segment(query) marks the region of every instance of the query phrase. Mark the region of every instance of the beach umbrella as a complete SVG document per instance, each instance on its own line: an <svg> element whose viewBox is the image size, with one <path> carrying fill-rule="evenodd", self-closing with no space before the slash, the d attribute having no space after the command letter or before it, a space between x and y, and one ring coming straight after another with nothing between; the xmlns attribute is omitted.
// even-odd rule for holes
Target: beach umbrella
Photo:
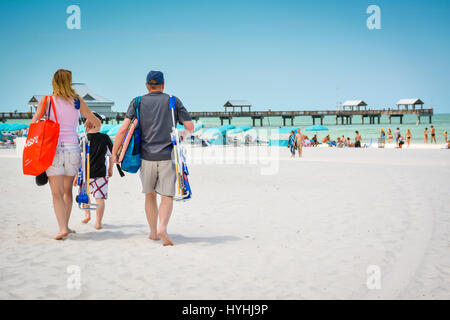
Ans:
<svg viewBox="0 0 450 320"><path fill-rule="evenodd" d="M116 125L110 129L106 134L109 136L115 136L119 130L121 126L122 125Z"/></svg>
<svg viewBox="0 0 450 320"><path fill-rule="evenodd" d="M3 129L4 131L8 131L11 132L21 130L29 127L29 125L23 124L11 124L7 129Z"/></svg>
<svg viewBox="0 0 450 320"><path fill-rule="evenodd" d="M239 133L247 131L252 129L254 127L250 126L240 126L236 128L231 130L230 133L231 134Z"/></svg>
<svg viewBox="0 0 450 320"><path fill-rule="evenodd" d="M326 127L322 125L314 125L309 127L305 130L308 131L314 131L316 134L317 137L317 132L320 131L326 131L330 130Z"/></svg>
<svg viewBox="0 0 450 320"><path fill-rule="evenodd" d="M6 131L11 125L7 123L1 123L0 126L0 131Z"/></svg>
<svg viewBox="0 0 450 320"><path fill-rule="evenodd" d="M194 126L194 132L196 132L203 128L204 126L204 124L202 123L195 123ZM180 124L178 124L177 127L178 130L185 130L185 129L184 125Z"/></svg>
<svg viewBox="0 0 450 320"><path fill-rule="evenodd" d="M105 124L104 126L103 124L99 132L102 133L106 134L110 129L111 131L111 127L112 128L116 125L110 124Z"/></svg>
<svg viewBox="0 0 450 320"><path fill-rule="evenodd" d="M306 131L316 131L314 132L321 131L326 131L330 130L326 127L321 125L315 125L311 126L307 128L306 127Z"/></svg>
<svg viewBox="0 0 450 320"><path fill-rule="evenodd" d="M226 131L237 128L233 125L227 124L229 125L224 125L218 128L220 130Z"/></svg>

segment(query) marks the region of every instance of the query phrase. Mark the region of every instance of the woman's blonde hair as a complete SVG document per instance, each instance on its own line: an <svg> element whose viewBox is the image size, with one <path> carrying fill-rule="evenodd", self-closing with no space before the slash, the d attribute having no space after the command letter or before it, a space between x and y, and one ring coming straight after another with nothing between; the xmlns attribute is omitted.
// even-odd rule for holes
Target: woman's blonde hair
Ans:
<svg viewBox="0 0 450 320"><path fill-rule="evenodd" d="M75 91L72 87L72 72L64 69L60 69L55 72L52 82L53 90L53 95L61 97L68 99L75 98L79 98L78 94Z"/></svg>

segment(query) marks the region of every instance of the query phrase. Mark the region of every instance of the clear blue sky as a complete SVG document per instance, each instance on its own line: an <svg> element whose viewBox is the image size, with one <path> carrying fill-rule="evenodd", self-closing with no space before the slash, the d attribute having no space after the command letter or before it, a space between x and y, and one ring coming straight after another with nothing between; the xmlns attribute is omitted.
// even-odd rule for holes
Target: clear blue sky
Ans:
<svg viewBox="0 0 450 320"><path fill-rule="evenodd" d="M400 98L420 97L437 112L450 113L450 20L448 16L450 0L418 1L385 0L311 1L259 1L228 0L150 1L86 0L80 1L2 0L0 4L1 64L0 80L1 96L0 111L25 110L26 103L33 94L51 94L51 77L58 68L72 69L75 82L85 82L97 93L116 102L115 110L125 110L133 96L145 93L144 83L147 72L152 69L162 70L166 76L166 92L179 96L190 111L219 110L227 99L248 99L258 109L319 109L335 108L337 100L364 99L371 107L392 106ZM81 30L66 29L66 9L71 3L81 7ZM381 30L368 30L366 8L374 3L381 8Z"/></svg>

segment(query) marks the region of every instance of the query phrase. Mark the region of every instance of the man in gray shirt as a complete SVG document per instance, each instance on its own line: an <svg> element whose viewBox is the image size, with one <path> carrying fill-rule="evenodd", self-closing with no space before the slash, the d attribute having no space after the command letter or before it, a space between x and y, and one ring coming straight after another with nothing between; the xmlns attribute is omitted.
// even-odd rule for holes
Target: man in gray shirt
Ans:
<svg viewBox="0 0 450 320"><path fill-rule="evenodd" d="M145 209L150 229L150 239L155 240L162 239L164 245L174 245L167 234L167 226L172 212L176 175L172 160L172 153L173 147L170 134L173 126L171 111L169 107L169 95L164 93L164 77L161 71L150 71L147 77L146 86L149 93L142 96L139 111L141 138L141 161L140 176L142 184L142 191L145 195ZM136 118L136 99L132 99L124 121L115 139L112 156L116 162L117 156L117 151L125 135L127 129L131 121ZM175 114L175 121L184 125L185 129L181 134L184 138L194 131L194 125L189 114L179 99L175 97L176 101ZM157 192L161 197L161 202L158 209L156 197ZM159 224L157 228L158 216Z"/></svg>

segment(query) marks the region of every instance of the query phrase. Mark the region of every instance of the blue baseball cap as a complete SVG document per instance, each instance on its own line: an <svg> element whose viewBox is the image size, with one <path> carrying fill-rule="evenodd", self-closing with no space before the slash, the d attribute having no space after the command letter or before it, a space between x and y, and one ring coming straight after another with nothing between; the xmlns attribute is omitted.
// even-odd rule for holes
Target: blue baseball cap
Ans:
<svg viewBox="0 0 450 320"><path fill-rule="evenodd" d="M164 77L162 72L158 71L153 71L153 70L149 72L147 76L147 83L150 85L160 85L164 83Z"/></svg>

